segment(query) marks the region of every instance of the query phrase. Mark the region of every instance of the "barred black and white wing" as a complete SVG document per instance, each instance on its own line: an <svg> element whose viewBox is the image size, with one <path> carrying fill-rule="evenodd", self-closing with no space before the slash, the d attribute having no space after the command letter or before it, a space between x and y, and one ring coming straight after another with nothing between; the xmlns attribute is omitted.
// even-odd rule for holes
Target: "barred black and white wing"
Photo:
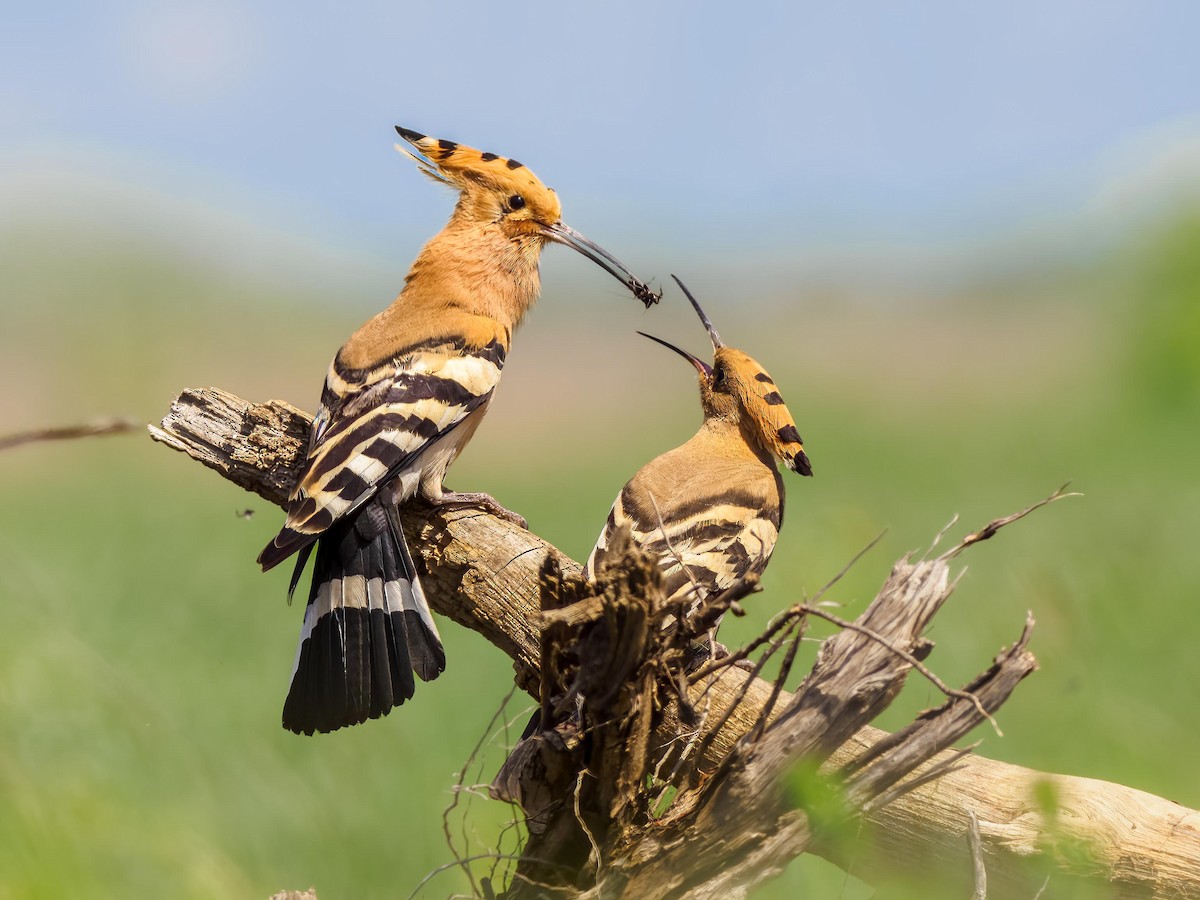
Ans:
<svg viewBox="0 0 1200 900"><path fill-rule="evenodd" d="M750 572L760 573L765 569L777 539L780 523L778 505L763 503L763 497L744 492L732 492L715 485L714 494L682 500L665 492L660 498L652 487L639 490L634 482L624 488L612 507L604 529L585 566L584 575L589 578L606 555L610 538L622 525L630 528L632 541L658 557L668 598L688 597L697 602L722 591Z"/></svg>
<svg viewBox="0 0 1200 900"><path fill-rule="evenodd" d="M312 433L306 465L292 493L285 526L258 558L265 571L308 544L342 518L369 501L383 485L398 477L412 480L412 489L401 493L405 498L415 493L425 452L446 439L468 416L486 406L500 377L505 355L504 343L495 340L473 349L456 342L439 341L412 348L370 369L346 369L335 359L331 366Z"/></svg>
<svg viewBox="0 0 1200 900"><path fill-rule="evenodd" d="M641 469L619 493L583 572L590 578L607 553L612 536L622 527L629 528L633 542L658 556L667 595L673 599L688 598L690 606L725 589L751 572L762 573L769 561L782 523L783 503L782 482L776 469L754 458L717 458L703 435L659 457Z"/></svg>
<svg viewBox="0 0 1200 900"><path fill-rule="evenodd" d="M350 370L334 359L314 426L306 466L292 495L286 525L259 557L265 570L300 550L293 588L315 540L317 548L313 579L283 715L283 726L298 733L324 732L382 716L414 694L414 673L423 680L435 679L446 667L443 648L397 515L395 502L413 495L427 477L439 483L447 465L472 427L466 423L486 410L504 363L504 345L496 340L475 349L456 342L438 341L415 347L370 369Z"/></svg>

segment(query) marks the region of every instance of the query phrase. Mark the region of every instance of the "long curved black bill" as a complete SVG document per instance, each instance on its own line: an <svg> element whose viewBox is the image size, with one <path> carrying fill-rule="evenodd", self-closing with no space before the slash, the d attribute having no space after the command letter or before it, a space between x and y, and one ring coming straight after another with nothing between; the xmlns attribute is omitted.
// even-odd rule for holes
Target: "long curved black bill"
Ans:
<svg viewBox="0 0 1200 900"><path fill-rule="evenodd" d="M698 314L708 333L715 349L725 346L719 335L706 314L700 306L698 302L678 276L673 274L671 276L682 290Z"/></svg>
<svg viewBox="0 0 1200 900"><path fill-rule="evenodd" d="M712 368L707 364L691 354L666 341L655 336L638 330L638 334L674 351L690 362L697 370L700 375L705 378L710 378L712 374Z"/></svg>
<svg viewBox="0 0 1200 900"><path fill-rule="evenodd" d="M637 278L618 260L608 252L573 229L561 222L543 228L542 234L550 240L570 247L583 255L617 278L647 308L659 302L662 293L653 291L646 283Z"/></svg>

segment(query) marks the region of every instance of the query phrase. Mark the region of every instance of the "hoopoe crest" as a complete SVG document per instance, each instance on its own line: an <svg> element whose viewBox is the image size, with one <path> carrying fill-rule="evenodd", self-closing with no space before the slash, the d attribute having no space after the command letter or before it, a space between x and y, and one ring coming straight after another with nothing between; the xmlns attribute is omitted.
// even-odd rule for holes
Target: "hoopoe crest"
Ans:
<svg viewBox="0 0 1200 900"><path fill-rule="evenodd" d="M291 584L293 591L315 544L314 573L283 718L284 727L299 733L325 732L383 715L414 694L414 675L429 681L445 669L445 654L400 523L397 504L418 494L433 504L476 505L519 520L485 494L456 494L442 489L446 470L472 437L493 398L515 329L539 295L539 253L548 242L565 243L616 277L647 307L659 298L610 254L563 223L558 196L518 161L397 127L414 152L404 151L424 173L460 192L449 222L419 253L396 300L352 335L332 360L311 432L306 462L290 498L286 523L258 558L264 570L299 552Z"/></svg>
<svg viewBox="0 0 1200 900"><path fill-rule="evenodd" d="M812 469L794 420L772 378L765 368L743 351L726 345L693 295L679 279L675 278L707 330L713 346L714 360L711 366L677 347L651 335L640 333L678 353L694 365L700 377L700 395L705 421L738 423L743 440L768 451L786 466L804 476L812 476Z"/></svg>
<svg viewBox="0 0 1200 900"><path fill-rule="evenodd" d="M672 598L687 597L691 605L723 590L750 573L761 573L769 562L783 521L784 487L775 461L807 477L813 471L794 421L771 375L751 356L724 343L691 292L676 278L710 335L714 356L712 365L661 339L644 334L687 359L698 372L703 423L691 440L649 462L624 487L614 503L605 526L584 568L590 578L606 553L612 537L620 527L629 527L633 541L658 555L667 593Z"/></svg>

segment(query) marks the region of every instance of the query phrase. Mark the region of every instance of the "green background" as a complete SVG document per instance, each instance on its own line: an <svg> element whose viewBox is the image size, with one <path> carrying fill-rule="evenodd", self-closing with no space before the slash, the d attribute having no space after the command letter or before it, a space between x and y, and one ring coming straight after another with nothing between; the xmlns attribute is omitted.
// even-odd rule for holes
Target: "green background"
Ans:
<svg viewBox="0 0 1200 900"><path fill-rule="evenodd" d="M932 667L952 685L966 681L1018 635L1027 609L1038 619L1032 647L1042 664L999 715L1005 738L980 730L981 753L1038 769L1110 779L1200 807L1197 637L1200 392L1200 219L1184 211L1162 215L1097 253L1053 259L1038 267L964 268L952 284L903 286L901 300L883 303L866 288L792 279L785 270L719 296L691 280L725 339L755 355L774 375L804 436L817 476L787 476L787 520L762 592L746 602L750 615L721 631L731 645L759 631L772 613L816 590L882 530L885 537L829 594L852 617L868 602L896 557L921 548L957 513L951 538L1042 498L1067 480L1085 495L1053 505L966 555L967 575L933 627ZM285 603L287 572L259 573L253 558L279 525L281 513L140 434L9 450L0 462L0 897L259 896L314 884L322 898L407 896L427 873L459 856L515 852L513 810L466 790L449 816L452 852L442 828L455 783L486 784L527 714L528 699L509 696L511 664L474 634L446 624L447 673L386 719L325 737L296 738L277 724L302 611ZM361 320L390 299L351 279L338 303L275 272L230 271L130 235L29 228L4 239L3 420L10 431L118 413L157 422L179 388L214 384L254 400L279 397L311 409L329 356ZM585 557L619 487L641 463L689 437L699 418L693 373L675 357L633 335L641 327L702 353L705 335L676 291L648 313L572 254L549 251L542 303L519 336L494 410L448 481L456 489L485 490L528 517L532 529L577 558ZM762 896L866 896L865 888L816 860L801 861ZM940 697L916 678L880 724L893 728ZM435 874L422 897L467 889L461 871Z"/></svg>

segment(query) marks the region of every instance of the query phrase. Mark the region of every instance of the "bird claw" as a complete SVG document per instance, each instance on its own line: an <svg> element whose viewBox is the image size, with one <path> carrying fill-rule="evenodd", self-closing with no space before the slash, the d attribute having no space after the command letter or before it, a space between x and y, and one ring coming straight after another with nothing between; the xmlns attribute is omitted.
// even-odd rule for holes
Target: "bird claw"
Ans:
<svg viewBox="0 0 1200 900"><path fill-rule="evenodd" d="M685 672L689 674L699 670L702 666L710 662L719 662L733 656L726 646L714 640L710 642L702 640L693 643L689 646L684 665ZM739 658L725 664L741 670L751 672L755 670L755 663L749 659Z"/></svg>
<svg viewBox="0 0 1200 900"><path fill-rule="evenodd" d="M440 507L474 507L485 511L505 521L527 530L528 526L527 520L519 514L507 509L487 493L479 492L454 492L446 491L433 505Z"/></svg>

